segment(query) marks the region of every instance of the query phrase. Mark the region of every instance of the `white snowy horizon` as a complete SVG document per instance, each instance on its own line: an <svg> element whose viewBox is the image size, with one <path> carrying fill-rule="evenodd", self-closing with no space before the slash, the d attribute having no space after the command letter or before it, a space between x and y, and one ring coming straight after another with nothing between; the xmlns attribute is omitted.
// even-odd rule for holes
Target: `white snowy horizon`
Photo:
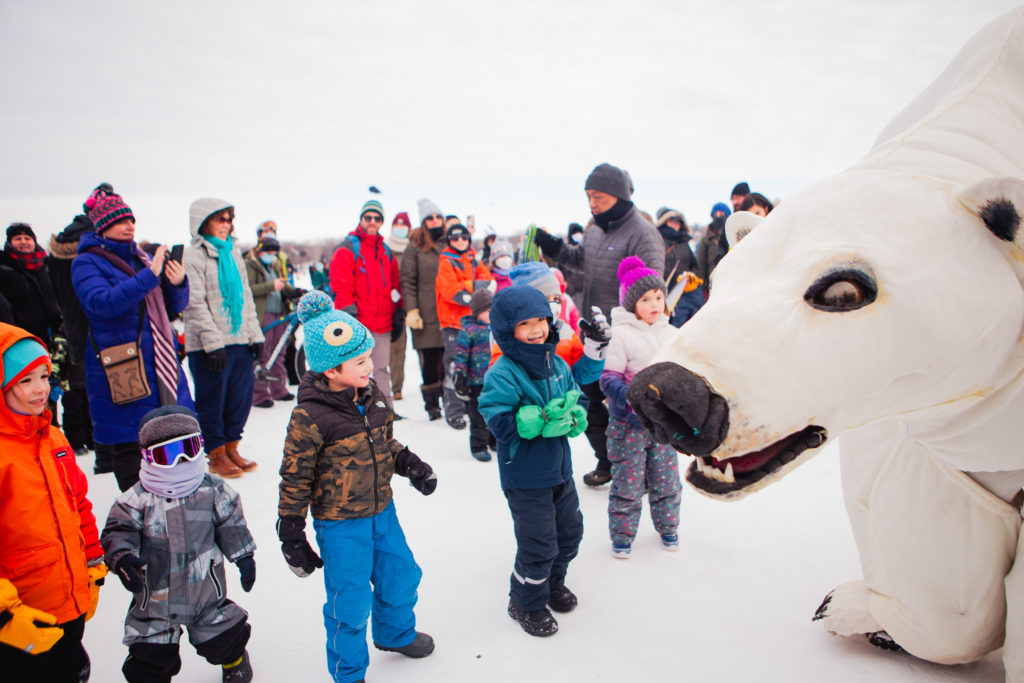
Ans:
<svg viewBox="0 0 1024 683"><path fill-rule="evenodd" d="M141 239L178 243L187 237L187 205L200 196L219 196L236 204L238 234L248 240L259 221L275 219L286 241L338 237L351 230L370 184L378 186L388 217L406 210L417 224L416 199L429 196L445 210L513 235L534 221L564 235L567 223L588 218L582 183L594 165L607 161L629 170L635 182L637 206L652 213L662 205L682 210L692 224L706 224L710 207L742 179L774 200L854 163L868 150L883 125L934 78L975 31L1016 4L1011 0L816 2L808 0L745 1L540 2L399 1L370 3L179 2L171 4L58 0L49 3L0 3L0 50L6 106L0 112L0 145L7 161L0 173L0 222L31 222L42 242L68 224L93 186L110 181L134 209Z"/></svg>

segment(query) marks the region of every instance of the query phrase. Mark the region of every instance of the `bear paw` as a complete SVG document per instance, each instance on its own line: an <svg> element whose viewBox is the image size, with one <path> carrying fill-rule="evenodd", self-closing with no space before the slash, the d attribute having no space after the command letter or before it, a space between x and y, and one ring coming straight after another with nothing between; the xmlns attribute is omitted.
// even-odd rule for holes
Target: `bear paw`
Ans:
<svg viewBox="0 0 1024 683"><path fill-rule="evenodd" d="M865 582L859 581L842 585L830 591L816 611L812 621L821 621L828 631L836 635L849 636L856 634L873 634L884 630L880 624L872 617L868 609L869 590Z"/></svg>

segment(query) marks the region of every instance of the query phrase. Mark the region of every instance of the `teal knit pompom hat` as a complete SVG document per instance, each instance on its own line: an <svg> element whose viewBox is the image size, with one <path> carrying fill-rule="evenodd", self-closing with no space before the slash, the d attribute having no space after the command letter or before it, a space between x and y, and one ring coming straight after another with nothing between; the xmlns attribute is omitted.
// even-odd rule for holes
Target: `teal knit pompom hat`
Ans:
<svg viewBox="0 0 1024 683"><path fill-rule="evenodd" d="M308 367L316 372L323 372L374 348L374 340L369 330L351 315L335 309L330 296L320 291L313 291L304 295L300 300L297 307L297 316L304 326L304 347Z"/></svg>

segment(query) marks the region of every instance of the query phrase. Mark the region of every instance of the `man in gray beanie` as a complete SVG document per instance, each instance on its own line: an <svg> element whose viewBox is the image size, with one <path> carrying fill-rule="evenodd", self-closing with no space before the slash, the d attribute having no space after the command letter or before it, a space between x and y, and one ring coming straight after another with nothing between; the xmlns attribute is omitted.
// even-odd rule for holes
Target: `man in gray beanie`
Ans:
<svg viewBox="0 0 1024 683"><path fill-rule="evenodd" d="M660 273L664 271L665 253L664 242L654 226L641 216L630 199L635 188L627 171L604 162L593 169L585 183L585 190L596 229L585 230L582 244L568 244L542 230L537 230L535 240L544 255L554 260L559 267L583 274L583 308L580 314L587 319L592 318L592 308L597 307L609 320L612 308L619 304L617 269L620 262L628 256L637 256L650 268ZM610 468L604 434L608 424L608 416L598 382L581 387L590 399L586 434L598 459L597 468L583 477L584 483L590 486L600 486L611 480Z"/></svg>

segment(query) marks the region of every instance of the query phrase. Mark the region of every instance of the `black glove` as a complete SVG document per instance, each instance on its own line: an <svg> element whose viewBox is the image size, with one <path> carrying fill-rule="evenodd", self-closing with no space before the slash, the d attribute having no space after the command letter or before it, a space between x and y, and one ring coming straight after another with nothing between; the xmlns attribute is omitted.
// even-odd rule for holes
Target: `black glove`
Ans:
<svg viewBox="0 0 1024 683"><path fill-rule="evenodd" d="M305 520L297 516L287 516L278 518L277 527L278 536L282 543L282 551L291 571L300 577L306 577L313 573L316 569L324 566L321 559L311 547L307 540L304 532Z"/></svg>
<svg viewBox="0 0 1024 683"><path fill-rule="evenodd" d="M424 495L431 495L437 488L437 478L429 464L425 463L415 454L406 448L396 456L395 465L395 473L410 479L410 484Z"/></svg>
<svg viewBox="0 0 1024 683"><path fill-rule="evenodd" d="M454 372L452 377L456 396L460 399L464 401L470 400L470 389L467 377L465 373L461 371Z"/></svg>
<svg viewBox="0 0 1024 683"><path fill-rule="evenodd" d="M400 337L405 325L405 311L401 308L396 308L392 317L392 327L390 335L390 341L395 342Z"/></svg>
<svg viewBox="0 0 1024 683"><path fill-rule="evenodd" d="M545 256L554 259L558 258L564 245L563 241L542 229L537 228L534 235L534 240Z"/></svg>
<svg viewBox="0 0 1024 683"><path fill-rule="evenodd" d="M264 348L264 342L257 343L251 344L248 347L249 352L253 359L258 359L262 353Z"/></svg>
<svg viewBox="0 0 1024 683"><path fill-rule="evenodd" d="M462 290L453 295L453 301L457 304L461 306L469 306L471 299L471 295L468 291Z"/></svg>
<svg viewBox="0 0 1024 683"><path fill-rule="evenodd" d="M301 288L291 288L288 293L284 295L285 299L290 301L300 299L308 290Z"/></svg>
<svg viewBox="0 0 1024 683"><path fill-rule="evenodd" d="M139 570L145 567L146 563L137 556L131 553L125 553L122 557L118 559L114 566L114 570L124 587L132 593L138 593L142 591L144 587L144 580Z"/></svg>
<svg viewBox="0 0 1024 683"><path fill-rule="evenodd" d="M241 585L244 592L250 592L255 582L256 570L254 559L252 555L247 555L237 560L236 564L240 572Z"/></svg>
<svg viewBox="0 0 1024 683"><path fill-rule="evenodd" d="M214 372L218 373L224 371L227 366L227 355L226 350L224 347L206 353L206 367L209 372Z"/></svg>

